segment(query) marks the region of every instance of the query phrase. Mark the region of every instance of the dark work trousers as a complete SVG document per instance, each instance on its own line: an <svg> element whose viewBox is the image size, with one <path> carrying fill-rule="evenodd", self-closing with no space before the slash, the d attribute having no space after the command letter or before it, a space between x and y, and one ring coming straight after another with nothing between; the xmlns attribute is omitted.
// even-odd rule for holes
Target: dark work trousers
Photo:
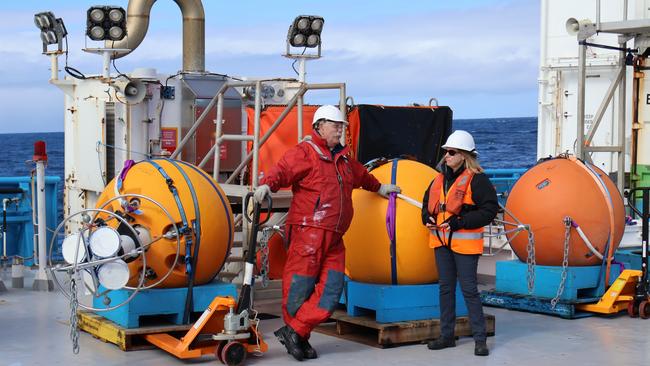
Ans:
<svg viewBox="0 0 650 366"><path fill-rule="evenodd" d="M477 287L477 268L480 254L472 255L455 253L447 246L435 247L435 254L439 278L440 293L441 327L441 337L448 339L453 339L456 320L456 283L458 279L468 310L473 337L475 341L486 341L486 324L481 302Z"/></svg>

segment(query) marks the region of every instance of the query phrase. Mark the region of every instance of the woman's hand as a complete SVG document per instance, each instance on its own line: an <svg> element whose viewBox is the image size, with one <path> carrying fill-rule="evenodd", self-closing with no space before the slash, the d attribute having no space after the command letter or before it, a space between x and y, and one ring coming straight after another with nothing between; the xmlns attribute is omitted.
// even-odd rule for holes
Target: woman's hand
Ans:
<svg viewBox="0 0 650 366"><path fill-rule="evenodd" d="M443 230L441 231L447 230L449 229L449 225L448 223L444 223L440 225L436 225L435 223L435 219L433 217L429 217L429 221L431 221L425 225L428 229L433 230Z"/></svg>

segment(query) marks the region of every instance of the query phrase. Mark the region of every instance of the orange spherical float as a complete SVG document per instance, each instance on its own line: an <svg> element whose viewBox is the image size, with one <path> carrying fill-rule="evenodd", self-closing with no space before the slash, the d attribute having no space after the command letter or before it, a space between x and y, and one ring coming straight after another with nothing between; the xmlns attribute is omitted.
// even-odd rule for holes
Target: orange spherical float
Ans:
<svg viewBox="0 0 650 366"><path fill-rule="evenodd" d="M534 236L535 262L539 265L561 266L563 261L567 228L565 219L569 218L573 224L569 230L568 253L568 266L585 266L601 264L601 260L588 246L577 230L576 225L583 231L588 241L596 251L605 258L616 250L623 235L625 217L623 199L613 182L604 172L595 166L570 157L558 157L541 162L522 175L513 187L507 200L504 218L506 222L518 222L530 226ZM507 234L513 250L521 261L526 261L529 255L527 247L529 241L525 232Z"/></svg>
<svg viewBox="0 0 650 366"><path fill-rule="evenodd" d="M189 239L192 244L191 254L197 256L196 267L191 269L195 272L194 285L200 285L210 282L222 267L232 245L234 228L230 206L225 194L216 182L202 170L188 163L164 159L156 159L149 161L142 161L132 166L123 176L120 189L116 189L116 178L109 183L98 199L96 207L115 212L125 212L125 202L132 206L137 206L137 211L129 214L129 224L136 230L138 237L134 238L131 230L124 227L114 220L107 220L108 227L115 229L123 240L129 241L129 236L141 246L146 246L146 254L145 287L155 284L167 275L169 276L155 287L182 287L188 285L188 277L185 259L186 245ZM128 263L129 276L128 285L137 287L143 267L143 257L139 255ZM146 199L128 197L129 194L137 194L150 198ZM177 257L177 233L180 237L180 251ZM119 195L126 195L124 200L111 200ZM190 228L189 233L183 233L182 229L185 224ZM158 203L168 211L166 213L149 199ZM176 189L177 195L171 192L169 182ZM197 241L200 240L199 251L195 253ZM180 232L175 232L174 223Z"/></svg>
<svg viewBox="0 0 650 366"><path fill-rule="evenodd" d="M355 212L350 228L344 236L346 251L346 273L353 281L381 284L423 284L436 282L438 278L434 252L428 245L429 231L421 222L421 212L419 208L401 199L396 199L395 222L395 259L393 264L391 256L391 244L386 225L386 215L389 201L373 192L358 189L353 191L352 198ZM395 159L375 169L371 172L381 183L391 183L394 165L396 165L396 183L401 189L403 195L420 201L429 184L438 173L429 166L415 161Z"/></svg>

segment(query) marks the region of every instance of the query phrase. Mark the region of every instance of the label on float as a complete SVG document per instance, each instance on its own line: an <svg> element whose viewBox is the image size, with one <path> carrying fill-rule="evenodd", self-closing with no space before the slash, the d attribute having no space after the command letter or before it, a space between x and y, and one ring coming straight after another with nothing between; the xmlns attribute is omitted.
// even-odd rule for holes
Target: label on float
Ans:
<svg viewBox="0 0 650 366"><path fill-rule="evenodd" d="M536 185L536 188L539 190L543 189L549 185L550 184L550 180L548 178L544 180Z"/></svg>

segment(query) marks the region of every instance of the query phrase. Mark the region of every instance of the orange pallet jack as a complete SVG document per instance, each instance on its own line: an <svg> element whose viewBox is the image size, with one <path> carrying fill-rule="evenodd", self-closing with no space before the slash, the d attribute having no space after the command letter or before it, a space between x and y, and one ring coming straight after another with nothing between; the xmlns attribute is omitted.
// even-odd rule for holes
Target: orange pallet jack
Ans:
<svg viewBox="0 0 650 366"><path fill-rule="evenodd" d="M642 247L641 270L624 270L597 303L593 304L584 304L576 305L576 309L586 311L605 314L612 314L626 310L631 317L640 317L644 319L650 318L650 286L648 282L648 235L650 215L650 187L630 189L628 196L629 206L642 219ZM636 191L642 191L642 213L634 205L634 199Z"/></svg>
<svg viewBox="0 0 650 366"><path fill-rule="evenodd" d="M251 320L252 308L252 281L255 259L258 227L265 223L271 215L266 215L266 219L259 223L261 206L253 200L253 192L245 196L245 202L253 201L253 217L245 217L253 223L245 265L244 280L237 303L233 297L215 297L211 303L196 322L184 336L179 339L167 333L152 334L144 336L147 341L181 359L197 358L207 354L214 354L218 360L229 366L237 366L242 365L249 353L266 353L268 347L258 330L259 320L255 317ZM272 204L270 195L267 194L268 212L271 212Z"/></svg>

